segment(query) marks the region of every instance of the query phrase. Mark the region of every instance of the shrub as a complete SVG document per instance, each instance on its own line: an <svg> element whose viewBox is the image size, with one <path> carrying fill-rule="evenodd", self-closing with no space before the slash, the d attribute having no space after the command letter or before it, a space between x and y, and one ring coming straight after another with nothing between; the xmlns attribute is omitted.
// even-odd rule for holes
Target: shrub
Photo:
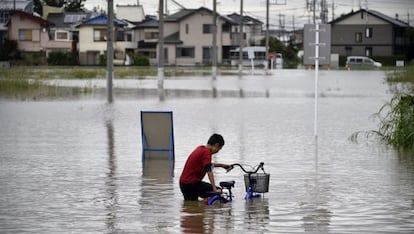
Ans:
<svg viewBox="0 0 414 234"><path fill-rule="evenodd" d="M77 65L78 63L78 59L77 59L75 54L71 52L55 51L51 52L50 51L47 61L49 65Z"/></svg>
<svg viewBox="0 0 414 234"><path fill-rule="evenodd" d="M131 58L133 62L133 65L140 66L149 66L150 64L149 59L145 56L138 54L137 54L132 53L128 55L131 57Z"/></svg>

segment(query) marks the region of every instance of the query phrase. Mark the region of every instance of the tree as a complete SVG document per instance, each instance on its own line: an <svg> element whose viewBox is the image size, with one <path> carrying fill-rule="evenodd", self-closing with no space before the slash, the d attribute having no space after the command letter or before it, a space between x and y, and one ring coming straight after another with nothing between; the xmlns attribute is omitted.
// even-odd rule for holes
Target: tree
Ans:
<svg viewBox="0 0 414 234"><path fill-rule="evenodd" d="M36 12L40 14L41 14L42 10L42 6L41 2L44 2L46 5L54 7L64 7L65 11L70 12L75 12L82 11L83 6L84 8L84 2L87 0L34 0L34 7Z"/></svg>
<svg viewBox="0 0 414 234"><path fill-rule="evenodd" d="M64 0L43 0L46 4L46 5L54 7L61 7L65 5L66 1ZM70 0L69 1L70 3Z"/></svg>
<svg viewBox="0 0 414 234"><path fill-rule="evenodd" d="M68 12L75 12L82 11L83 6L84 8L84 4L83 2L87 0L68 0L70 1L66 1L65 6L65 10Z"/></svg>
<svg viewBox="0 0 414 234"><path fill-rule="evenodd" d="M34 0L34 12L38 13L39 15L43 15L43 8L41 0Z"/></svg>
<svg viewBox="0 0 414 234"><path fill-rule="evenodd" d="M298 57L297 56L297 50L298 49L293 46L291 41L290 41L288 46L285 46L281 41L274 37L269 37L269 52L283 53L282 54L285 61L284 62L287 67L296 67L299 61ZM265 44L265 38L263 38L260 43L263 47Z"/></svg>
<svg viewBox="0 0 414 234"><path fill-rule="evenodd" d="M13 40L6 39L1 43L0 44L0 61L8 61L8 60L17 58L19 54L17 41Z"/></svg>

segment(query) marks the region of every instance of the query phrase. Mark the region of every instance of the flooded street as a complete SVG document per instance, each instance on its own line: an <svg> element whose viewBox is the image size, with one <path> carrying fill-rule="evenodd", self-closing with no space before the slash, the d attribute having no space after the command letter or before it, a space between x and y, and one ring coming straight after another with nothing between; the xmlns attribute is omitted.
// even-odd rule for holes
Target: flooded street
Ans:
<svg viewBox="0 0 414 234"><path fill-rule="evenodd" d="M172 77L165 79L166 101L160 102L156 96L156 79L126 79L114 81L115 88L133 90L116 96L113 104L107 104L105 94L97 93L66 99L23 101L0 99L0 233L271 233L414 233L414 158L411 152L402 153L382 145L373 139L360 139L359 144L348 140L354 132L378 129L378 120L370 118L391 97L382 71L321 71L319 82L318 115L318 141L314 136L314 86L313 71L295 70L280 70L269 76L258 75L232 76L219 76L215 83L208 77ZM220 167L215 169L216 181L235 180L234 202L208 208L201 202L184 202L178 184L178 179L188 154L198 145L204 144L214 131L224 135L226 144L214 158L217 162L255 165L263 161L266 172L270 174L269 192L262 198L245 201L243 171L236 169L226 174ZM142 150L140 112L146 110L173 111L176 161L173 171L169 171L170 165L167 160L148 159L144 167L141 158ZM51 82L65 86L105 87L105 80L55 80ZM210 97L214 86L218 92L218 98Z"/></svg>

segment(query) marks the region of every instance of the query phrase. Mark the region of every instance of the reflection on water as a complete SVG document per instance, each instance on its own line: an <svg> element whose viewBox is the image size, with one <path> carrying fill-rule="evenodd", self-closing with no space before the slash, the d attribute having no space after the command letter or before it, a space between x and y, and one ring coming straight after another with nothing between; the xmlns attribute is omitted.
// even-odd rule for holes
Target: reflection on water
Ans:
<svg viewBox="0 0 414 234"><path fill-rule="evenodd" d="M111 232L115 231L115 226L117 217L116 211L116 207L118 204L118 199L116 179L116 169L117 171L116 163L115 148L113 120L107 120L106 123L107 134L108 148L108 172L106 173L107 179L105 183L107 189L106 193L107 197L105 202L107 210L108 211L106 215L107 219L106 218L106 223L108 232Z"/></svg>
<svg viewBox="0 0 414 234"><path fill-rule="evenodd" d="M324 175L324 171L320 171L319 165L318 144L318 139L319 138L315 137L315 155L314 164L315 170L314 175L310 178L306 179L306 196L304 197L304 201L300 202L300 207L303 211L304 216L303 219L303 227L306 232L323 233L329 232L329 228L331 220L331 213L329 205L330 201L332 188L330 186L329 175Z"/></svg>
<svg viewBox="0 0 414 234"><path fill-rule="evenodd" d="M125 86L129 91L120 93L115 89L115 102L111 105L105 105L106 98L95 93L87 97L81 95L75 99L21 102L1 99L0 107L0 233L270 233L414 233L414 160L412 151L398 151L384 147L373 141L357 144L348 141L348 137L356 131L376 129L377 123L368 118L377 111L389 97L380 72L321 72L320 86L318 140L316 144L313 132L313 80L306 71L281 71L270 77L244 76L240 87L238 76L216 78L217 98L211 98L210 80L197 77L165 80L166 100L161 102L157 100L156 82L147 80L115 80L115 87ZM209 208L201 202L184 202L178 184L178 178L187 156L196 145L205 144L205 138L213 132L220 132L225 137L226 145L214 159L220 162L254 165L261 161L265 162L265 169L271 176L269 191L262 198L249 201L243 199L245 193L243 171L233 171L227 174L222 170L217 170L216 181L236 180L233 202ZM175 163L154 156L141 161L140 110L169 110L174 111ZM170 91L182 98L172 98ZM245 98L239 98L241 87Z"/></svg>
<svg viewBox="0 0 414 234"><path fill-rule="evenodd" d="M195 201L183 201L182 204L181 214L180 221L180 227L183 233L210 233L214 231L213 220L206 215L206 209L209 209L203 202Z"/></svg>
<svg viewBox="0 0 414 234"><path fill-rule="evenodd" d="M270 222L270 220L269 203L268 198L254 198L256 199L252 199L245 202L245 209L244 224L246 224L248 228L248 229L255 230L262 230L262 229L266 230Z"/></svg>

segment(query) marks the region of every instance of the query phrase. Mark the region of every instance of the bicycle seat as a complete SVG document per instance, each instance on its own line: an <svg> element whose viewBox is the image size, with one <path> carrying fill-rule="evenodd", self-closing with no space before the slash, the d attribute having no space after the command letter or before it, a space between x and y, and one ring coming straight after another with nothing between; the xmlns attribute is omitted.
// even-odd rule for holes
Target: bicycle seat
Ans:
<svg viewBox="0 0 414 234"><path fill-rule="evenodd" d="M224 182L220 182L220 186L224 188L229 188L234 187L235 181L222 181Z"/></svg>

